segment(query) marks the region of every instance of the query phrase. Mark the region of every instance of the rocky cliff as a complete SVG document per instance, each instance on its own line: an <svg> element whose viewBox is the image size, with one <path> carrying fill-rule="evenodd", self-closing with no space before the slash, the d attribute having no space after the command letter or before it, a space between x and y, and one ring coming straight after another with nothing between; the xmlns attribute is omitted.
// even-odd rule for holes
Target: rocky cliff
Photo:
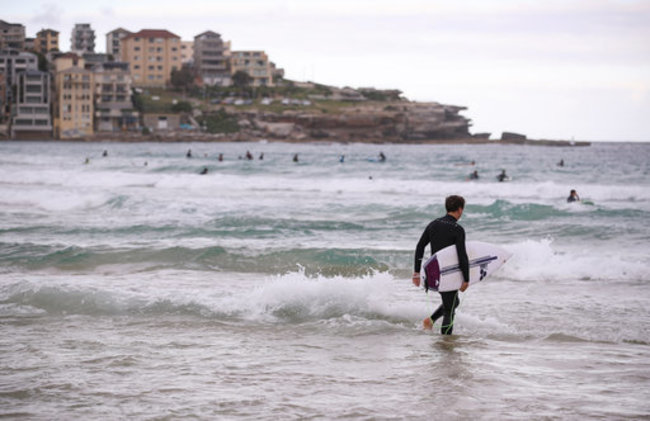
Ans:
<svg viewBox="0 0 650 421"><path fill-rule="evenodd" d="M365 103L343 108L334 113L321 110L298 111L289 110L276 113L251 110L244 112L236 112L239 125L243 133L255 137L265 137L271 139L301 140L371 141L386 142L415 141L445 139L467 139L472 137L469 132L470 120L459 114L466 108L435 103L425 103L398 101L394 102Z"/></svg>

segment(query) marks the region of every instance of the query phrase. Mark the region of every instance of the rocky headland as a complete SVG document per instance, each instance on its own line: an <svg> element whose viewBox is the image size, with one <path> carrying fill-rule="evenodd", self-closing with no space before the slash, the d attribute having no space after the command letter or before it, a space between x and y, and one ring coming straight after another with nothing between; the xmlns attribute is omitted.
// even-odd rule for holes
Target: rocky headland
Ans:
<svg viewBox="0 0 650 421"><path fill-rule="evenodd" d="M87 140L142 141L237 141L331 142L404 143L474 143L527 144L561 146L586 146L589 142L577 142L528 139L525 135L504 132L499 140L490 140L491 133L470 133L471 120L462 114L466 107L432 102L414 102L401 97L401 92L394 90L378 90L371 88L351 89L303 83L297 86L292 84L294 97L297 91L299 99L276 96L244 101L218 101L184 97L187 106L182 118L185 129L157 130L153 128L143 133L99 133ZM210 125L216 118L219 124ZM153 110L143 109L144 114Z"/></svg>

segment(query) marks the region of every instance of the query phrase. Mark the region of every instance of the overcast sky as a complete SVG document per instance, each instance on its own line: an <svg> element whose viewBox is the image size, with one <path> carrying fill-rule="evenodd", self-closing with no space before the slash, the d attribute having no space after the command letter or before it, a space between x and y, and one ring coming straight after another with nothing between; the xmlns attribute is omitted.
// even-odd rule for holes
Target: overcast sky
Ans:
<svg viewBox="0 0 650 421"><path fill-rule="evenodd" d="M90 23L97 35L97 51L105 52L105 33L120 26L135 32L143 28L168 29L187 41L205 30L213 30L232 42L232 49L264 49L289 79L314 81L339 86L393 88L401 89L409 99L467 106L464 115L473 120L472 132L492 132L494 137L505 131L524 133L533 138L591 140L617 140L650 141L650 0L277 0L91 0L77 1L3 0L1 20L25 24L29 38L44 27L60 31L60 48L68 50L71 30L75 23Z"/></svg>

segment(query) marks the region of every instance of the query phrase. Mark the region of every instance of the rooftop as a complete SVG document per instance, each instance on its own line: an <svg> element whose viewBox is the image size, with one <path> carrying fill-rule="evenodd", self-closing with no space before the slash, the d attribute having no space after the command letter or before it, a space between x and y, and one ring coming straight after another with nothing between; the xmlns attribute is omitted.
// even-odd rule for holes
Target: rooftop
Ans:
<svg viewBox="0 0 650 421"><path fill-rule="evenodd" d="M179 36L174 34L167 30L161 29L143 29L138 32L128 34L124 39L130 38L134 38L138 37L145 38L180 38Z"/></svg>

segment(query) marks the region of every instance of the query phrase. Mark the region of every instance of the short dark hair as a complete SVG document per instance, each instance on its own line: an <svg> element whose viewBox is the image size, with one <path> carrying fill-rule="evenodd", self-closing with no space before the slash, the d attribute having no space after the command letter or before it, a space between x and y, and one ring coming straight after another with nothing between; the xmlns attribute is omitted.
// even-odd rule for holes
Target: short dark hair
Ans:
<svg viewBox="0 0 650 421"><path fill-rule="evenodd" d="M451 195L446 198L445 203L446 211L449 212L453 212L465 207L465 199L461 196L455 195Z"/></svg>

